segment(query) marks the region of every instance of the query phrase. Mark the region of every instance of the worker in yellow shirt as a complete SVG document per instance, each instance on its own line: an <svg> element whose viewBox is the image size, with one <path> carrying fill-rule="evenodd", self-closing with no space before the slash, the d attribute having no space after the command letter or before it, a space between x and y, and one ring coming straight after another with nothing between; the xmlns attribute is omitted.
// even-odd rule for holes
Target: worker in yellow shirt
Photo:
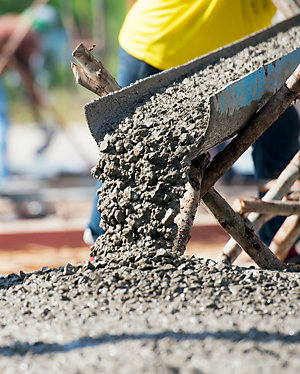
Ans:
<svg viewBox="0 0 300 374"><path fill-rule="evenodd" d="M131 0L130 4L134 2L127 15L120 32L119 37L120 48L119 57L118 83L123 87L138 80L166 69L177 66L238 40L269 25L277 10L271 0L139 0L135 2ZM258 140L254 147L254 158L257 177L261 179L277 177L278 173L282 170L299 148L298 138L299 132L299 121L295 108L290 108L285 119L278 124L275 133L271 138L267 136L261 144ZM279 130L280 134L279 140L283 140L282 125L283 121L287 136L286 145L280 154L277 161L275 156L273 164L268 165L268 171L264 166L265 161L270 159L268 149L272 144ZM99 226L100 214L97 210L97 198L96 198L89 226L86 231L86 236L91 238L90 243L104 232ZM278 224L267 234L262 234L263 240L268 244L277 230ZM286 127L286 120L290 125ZM100 181L97 187L101 186Z"/></svg>
<svg viewBox="0 0 300 374"><path fill-rule="evenodd" d="M137 0L128 13L119 35L120 46L132 56L149 64L158 69L163 70L183 64L195 58L233 42L269 25L276 12L276 8L270 0L148 0Z"/></svg>

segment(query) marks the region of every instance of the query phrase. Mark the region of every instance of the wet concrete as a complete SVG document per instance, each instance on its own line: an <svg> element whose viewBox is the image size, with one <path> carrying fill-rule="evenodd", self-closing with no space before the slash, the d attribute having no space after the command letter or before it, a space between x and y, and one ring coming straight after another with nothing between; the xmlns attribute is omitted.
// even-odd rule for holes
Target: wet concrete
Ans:
<svg viewBox="0 0 300 374"><path fill-rule="evenodd" d="M100 192L99 209L102 215L101 226L105 232L98 240L92 251L92 255L103 255L103 253L118 251L130 252L132 247L147 250L158 248L172 248L177 232L177 225L173 222L179 211L179 202L183 195L188 178L188 173L191 161L201 150L201 145L209 120L209 97L227 84L294 50L300 43L300 28L297 26L284 33L279 33L274 37L259 44L251 45L227 59L221 58L215 65L209 65L202 70L190 74L166 87L162 87L160 91L149 97L145 97L132 108L128 108L127 117L110 124L111 130L99 144L99 162L93 173L103 184Z"/></svg>
<svg viewBox="0 0 300 374"><path fill-rule="evenodd" d="M287 372L297 374L300 368L300 333L298 322L300 311L300 284L298 274L257 270L253 268L229 267L215 262L176 255L162 249L142 256L140 251L133 251L130 257L121 254L109 254L104 258L85 264L57 269L47 269L26 275L22 272L0 279L0 325L0 373L11 373L22 372L35 373L59 371L70 373L225 373L278 373Z"/></svg>

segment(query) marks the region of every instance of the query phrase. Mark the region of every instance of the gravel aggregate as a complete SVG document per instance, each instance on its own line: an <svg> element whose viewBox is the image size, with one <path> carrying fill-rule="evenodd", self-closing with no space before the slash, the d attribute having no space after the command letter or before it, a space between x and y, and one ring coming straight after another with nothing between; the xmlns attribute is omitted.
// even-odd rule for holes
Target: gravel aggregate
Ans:
<svg viewBox="0 0 300 374"><path fill-rule="evenodd" d="M148 251L143 254L134 250L129 257L122 253L109 254L104 258L74 266L70 265L57 269L46 269L28 274L14 274L0 278L1 318L0 373L41 373L57 371L69 373L242 373L251 373L257 370L261 373L298 373L300 368L300 332L298 324L300 312L300 276L294 273L260 270L253 268L230 267L213 261L178 255L162 248L155 251Z"/></svg>
<svg viewBox="0 0 300 374"><path fill-rule="evenodd" d="M46 267L27 275L23 271L0 278L0 372L4 374L61 372L66 373L222 373L226 374L281 373L298 374L300 370L300 278L298 273L260 270L255 268L230 267L213 261L178 255L170 250L176 231L174 218L178 212L178 202L184 189L191 158L195 156L207 123L207 96L221 86L294 48L300 41L299 27L257 46L251 47L231 59L222 61L188 77L139 104L133 114L123 121L118 130L108 135L99 146L100 160L94 172L103 179L100 205L105 233L93 247L94 261L52 269Z"/></svg>
<svg viewBox="0 0 300 374"><path fill-rule="evenodd" d="M132 247L153 249L161 247L172 248L177 234L177 225L173 222L180 209L180 201L185 191L191 160L197 156L209 121L209 97L226 85L288 53L300 46L300 27L296 26L284 33L279 33L274 37L256 45L251 45L230 58L221 58L219 62L204 69L190 74L167 87L162 87L159 93L144 98L128 111L128 116L111 125L115 130L106 134L103 141L99 143L99 161L92 174L103 183L99 195L99 203L98 207L101 212L101 226L105 232L98 240L92 251L92 255L102 255L108 251L114 252L116 247L121 251L130 252Z"/></svg>

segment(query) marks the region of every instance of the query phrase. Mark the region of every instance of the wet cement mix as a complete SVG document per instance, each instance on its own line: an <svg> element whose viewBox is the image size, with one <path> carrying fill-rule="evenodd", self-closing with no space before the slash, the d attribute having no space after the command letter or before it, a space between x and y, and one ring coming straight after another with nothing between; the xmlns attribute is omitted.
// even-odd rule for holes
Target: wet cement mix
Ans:
<svg viewBox="0 0 300 374"><path fill-rule="evenodd" d="M45 373L57 371L64 373L233 373L300 373L300 279L297 273L270 271L217 264L213 261L178 255L170 250L175 231L172 221L178 210L177 202L186 183L191 154L197 153L197 145L205 126L206 99L199 104L199 96L212 91L222 78L222 85L252 70L280 54L284 54L300 42L300 33L298 28L254 48L249 48L234 58L219 63L176 83L137 108L133 116L125 120L117 132L112 134L100 145L101 157L98 168L104 176L103 198L104 226L110 233L99 240L93 249L97 255L94 261L74 266L70 265L57 269L46 268L30 274L19 273L0 278L0 373ZM170 131L175 121L183 123ZM118 224L117 231L112 231L113 224ZM210 79L204 81L210 71ZM155 210L158 205L164 211Z"/></svg>
<svg viewBox="0 0 300 374"><path fill-rule="evenodd" d="M191 74L167 87L162 87L161 92L145 98L132 109L126 118L110 126L117 129L110 134L106 134L103 141L99 143L100 158L98 164L94 171L94 176L100 179L103 184L100 191L99 208L101 212L101 226L105 232L98 240L92 251L92 255L102 255L108 251L115 252L116 247L119 251L130 252L133 247L147 251L160 248L172 248L177 234L177 225L173 222L180 209L180 201L185 191L191 160L197 156L209 121L209 97L229 83L294 50L300 43L300 27L294 27L287 33L280 33L275 38L247 48L230 58L222 59L214 65L209 65L205 69Z"/></svg>

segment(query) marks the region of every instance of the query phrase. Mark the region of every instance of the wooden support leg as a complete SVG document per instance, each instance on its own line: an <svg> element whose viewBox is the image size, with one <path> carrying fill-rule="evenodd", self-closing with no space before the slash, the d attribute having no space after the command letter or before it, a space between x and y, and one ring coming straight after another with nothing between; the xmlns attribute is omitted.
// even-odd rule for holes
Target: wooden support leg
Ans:
<svg viewBox="0 0 300 374"><path fill-rule="evenodd" d="M274 184L271 188L265 195L262 199L264 201L280 200L287 194L291 187L294 183L300 176L300 151L298 151L291 161L280 175ZM232 264L242 251L237 242L233 238L232 237L226 244L218 258L218 261L223 262L228 264ZM272 216L256 213L251 213L248 217L248 219L251 223L254 230L256 231L260 229L265 222L269 220Z"/></svg>
<svg viewBox="0 0 300 374"><path fill-rule="evenodd" d="M272 250L279 259L283 261L286 257L290 249L298 238L300 234L300 215L293 215L286 218L286 219L274 237L270 245L270 250Z"/></svg>
<svg viewBox="0 0 300 374"><path fill-rule="evenodd" d="M209 160L209 154L205 154L200 156L194 160L192 162L189 174L189 182L184 196L180 203L180 212L176 219L177 219L178 232L174 244L173 250L181 254L185 252L187 244L191 237L190 234L193 224L196 212L199 205L200 198L201 184L202 180L203 172Z"/></svg>
<svg viewBox="0 0 300 374"><path fill-rule="evenodd" d="M236 241L248 254L255 262L259 267L267 269L278 270L282 270L286 268L285 264L280 261L258 237L248 223L246 223L240 215L234 211L226 201L212 188L202 198L204 205L208 208L218 221L225 231L229 233Z"/></svg>

